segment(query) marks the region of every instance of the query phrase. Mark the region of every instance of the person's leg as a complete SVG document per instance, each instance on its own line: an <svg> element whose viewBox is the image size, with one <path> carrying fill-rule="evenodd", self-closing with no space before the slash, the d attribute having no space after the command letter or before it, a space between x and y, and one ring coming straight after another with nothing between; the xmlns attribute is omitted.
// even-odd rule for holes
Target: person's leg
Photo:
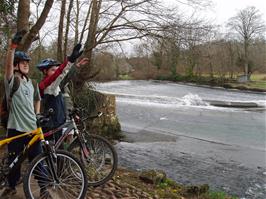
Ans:
<svg viewBox="0 0 266 199"><path fill-rule="evenodd" d="M60 138L62 135L62 130L58 130L60 131L57 131L54 135L55 142L57 142Z"/></svg>
<svg viewBox="0 0 266 199"><path fill-rule="evenodd" d="M41 162L35 170L34 172L35 176L35 177L38 181L39 185L42 186L47 182L47 172L45 168L44 167L43 163ZM37 156L42 153L41 143L39 142L37 142L32 145L29 150L28 155L29 162L33 162L31 161Z"/></svg>
<svg viewBox="0 0 266 199"><path fill-rule="evenodd" d="M61 130L57 131L54 135L55 144L58 140L59 140L63 133L63 132L64 131ZM59 147L59 149L64 149L64 143L63 141Z"/></svg>
<svg viewBox="0 0 266 199"><path fill-rule="evenodd" d="M4 199L12 197L12 195L16 194L16 190L15 188L20 176L21 165L16 165L16 167L14 167L8 175L8 186L2 193L0 197L2 199ZM23 149L24 144L22 139L16 139L16 140L8 144L8 164L11 164L17 156ZM19 132L13 129L8 129L8 137L12 137L21 134L21 132Z"/></svg>
<svg viewBox="0 0 266 199"><path fill-rule="evenodd" d="M19 138L8 144L8 163L11 164L18 155L23 151L24 145L24 140L23 138ZM9 187L15 189L15 187L20 177L21 173L21 165L19 165L17 164L15 168L11 170L11 171L8 176L8 179ZM8 132L8 137L12 137L20 134L23 133L12 129L9 129Z"/></svg>
<svg viewBox="0 0 266 199"><path fill-rule="evenodd" d="M36 180L37 178L40 189L40 198L49 198L51 197L48 191L47 192L47 188L49 185L48 172L43 163L41 162L38 166L38 168L35 168L35 173L34 171L35 177ZM37 156L43 152L40 142L38 142L31 146L28 154L28 158L30 162Z"/></svg>
<svg viewBox="0 0 266 199"><path fill-rule="evenodd" d="M35 143L30 147L28 154L28 158L30 162L38 155L42 153L42 149L40 141Z"/></svg>

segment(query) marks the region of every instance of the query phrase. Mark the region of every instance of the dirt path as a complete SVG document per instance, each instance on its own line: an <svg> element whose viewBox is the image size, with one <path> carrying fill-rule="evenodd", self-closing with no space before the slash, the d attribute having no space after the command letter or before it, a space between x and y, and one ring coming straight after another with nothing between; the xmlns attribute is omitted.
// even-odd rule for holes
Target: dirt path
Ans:
<svg viewBox="0 0 266 199"><path fill-rule="evenodd" d="M89 188L87 192L87 196L86 199L141 199L157 199L160 197L156 196L151 196L150 194L143 190L139 187L126 182L127 180L123 178L129 174L126 170L119 170L114 177L114 179L109 181L105 185L95 188ZM17 186L17 194L12 197L12 199L25 199L23 188L23 184L21 184Z"/></svg>

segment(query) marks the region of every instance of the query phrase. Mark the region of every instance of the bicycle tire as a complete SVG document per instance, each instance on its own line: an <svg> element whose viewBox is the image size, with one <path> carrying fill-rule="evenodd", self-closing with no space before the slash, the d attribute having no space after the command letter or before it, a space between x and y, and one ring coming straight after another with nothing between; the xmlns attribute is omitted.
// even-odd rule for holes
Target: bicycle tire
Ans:
<svg viewBox="0 0 266 199"><path fill-rule="evenodd" d="M45 198L49 195L53 198L59 199L63 198L76 199L84 199L86 196L86 192L88 187L87 183L87 179L85 170L83 166L78 159L73 155L66 151L58 150L56 153L56 160L57 160L55 165L57 174L59 179L57 183L51 171L51 166L48 154L41 154L36 157L31 163L23 180L24 182L23 186L26 198L29 199L40 198ZM39 195L43 189L43 197Z"/></svg>
<svg viewBox="0 0 266 199"><path fill-rule="evenodd" d="M116 150L110 142L104 138L98 135L89 134L86 132L82 134L86 140L86 145L89 150L90 155L88 159L85 159L81 152L80 144L78 139L75 139L70 145L68 149L71 153L80 158L81 161L84 165L86 172L88 181L88 185L95 187L102 185L111 179L115 173L117 169L118 161Z"/></svg>

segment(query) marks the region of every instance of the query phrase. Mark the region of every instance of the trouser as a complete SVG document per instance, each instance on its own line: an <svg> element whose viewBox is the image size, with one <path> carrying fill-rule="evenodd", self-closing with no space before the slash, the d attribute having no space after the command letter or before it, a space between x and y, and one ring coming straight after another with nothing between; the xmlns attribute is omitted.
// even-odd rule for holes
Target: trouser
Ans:
<svg viewBox="0 0 266 199"><path fill-rule="evenodd" d="M57 142L60 138L62 136L63 132L64 131L60 130L58 131L57 131L53 134L45 137L45 140L48 140L49 142L53 142L53 144L57 143ZM49 131L50 130L54 129L57 127L53 128L47 128L43 127L43 131L44 133ZM63 148L62 144L59 148L59 149L63 149Z"/></svg>
<svg viewBox="0 0 266 199"><path fill-rule="evenodd" d="M25 146L26 145L27 145L31 138L24 136L13 141L8 144L8 154L9 152L8 161L10 165L17 156L19 154L22 152ZM16 169L12 170L13 171L9 173L8 178L9 187L14 188L19 180L21 175L21 165L17 165ZM28 152L28 158L30 162L38 155L43 152L42 151L42 150L40 142L35 142L30 148ZM21 132L14 129L8 129L8 137L11 137L22 134L25 132Z"/></svg>

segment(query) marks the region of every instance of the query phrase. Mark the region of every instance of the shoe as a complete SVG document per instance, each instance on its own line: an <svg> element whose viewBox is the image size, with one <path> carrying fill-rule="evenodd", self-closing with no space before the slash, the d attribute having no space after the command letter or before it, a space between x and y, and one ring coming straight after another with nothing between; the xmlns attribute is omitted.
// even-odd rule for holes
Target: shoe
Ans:
<svg viewBox="0 0 266 199"><path fill-rule="evenodd" d="M40 199L52 199L52 197L49 192L46 188L41 188L40 191Z"/></svg>
<svg viewBox="0 0 266 199"><path fill-rule="evenodd" d="M9 187L5 188L0 197L2 199L11 199L13 195L15 195L17 192L15 188L12 188Z"/></svg>

